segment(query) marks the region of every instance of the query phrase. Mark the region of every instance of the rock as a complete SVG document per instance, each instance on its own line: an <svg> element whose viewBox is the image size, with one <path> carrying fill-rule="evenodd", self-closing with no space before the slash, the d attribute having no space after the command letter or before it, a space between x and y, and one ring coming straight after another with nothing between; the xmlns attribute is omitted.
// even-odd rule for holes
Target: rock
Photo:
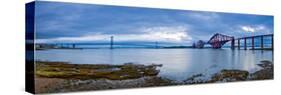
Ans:
<svg viewBox="0 0 281 95"><path fill-rule="evenodd" d="M274 74L273 63L270 61L261 61L261 64L256 64L261 67L262 67L262 69L251 74L249 79L252 80L260 80L269 79L273 79L274 75L273 72Z"/></svg>
<svg viewBox="0 0 281 95"><path fill-rule="evenodd" d="M120 80L99 79L89 79L85 80L77 79L62 79L65 81L58 84L56 85L54 84L46 86L46 88L42 88L38 93L42 93L65 92L81 91L94 90L102 90L111 89L130 88L143 87L160 86L173 85L172 81L167 79L155 76L147 76L149 77L144 77L136 79ZM42 84L45 81L40 81L36 80L38 85ZM43 78L45 79L58 80L55 78ZM36 78L39 79L43 79L41 78ZM55 85L55 87L53 86L51 85Z"/></svg>
<svg viewBox="0 0 281 95"><path fill-rule="evenodd" d="M270 68L268 69L273 68L273 65L271 61L263 60L265 61L261 61L261 64L256 64L259 66L265 69Z"/></svg>
<svg viewBox="0 0 281 95"><path fill-rule="evenodd" d="M248 71L238 70L229 70L223 69L225 70L222 70L218 73L213 76L212 77L210 81L211 82L224 82L239 81L246 80L249 74L249 73Z"/></svg>
<svg viewBox="0 0 281 95"><path fill-rule="evenodd" d="M156 68L162 66L162 65L153 64L151 65L144 65L140 64L126 63L124 65L120 65L100 64L70 64L62 62L43 62L41 61L36 63L36 75L40 77L53 78L75 79L97 79L104 78L114 80L118 80L131 79L140 78L146 76L157 76L160 71Z"/></svg>
<svg viewBox="0 0 281 95"><path fill-rule="evenodd" d="M182 82L184 82L186 84L195 84L204 83L207 82L201 79L200 78L200 77L204 77L204 75L202 74L196 74L194 75L193 75Z"/></svg>

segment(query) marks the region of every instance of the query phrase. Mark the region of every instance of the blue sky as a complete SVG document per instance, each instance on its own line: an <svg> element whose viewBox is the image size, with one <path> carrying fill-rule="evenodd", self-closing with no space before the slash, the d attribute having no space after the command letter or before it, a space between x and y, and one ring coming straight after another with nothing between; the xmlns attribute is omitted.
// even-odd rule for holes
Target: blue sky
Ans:
<svg viewBox="0 0 281 95"><path fill-rule="evenodd" d="M185 44L190 44L199 40L203 40L207 41L213 34L218 33L238 37L254 35L269 34L273 33L273 16L257 15L241 14L225 13L207 12L197 11L175 10L148 8L125 7L117 6L111 6L87 4L64 3L52 2L36 1L36 11L35 15L36 23L36 38L38 43L48 43L71 42L75 43L84 42L107 42L111 36L114 36L115 41L124 42L156 42L154 41L163 42Z"/></svg>

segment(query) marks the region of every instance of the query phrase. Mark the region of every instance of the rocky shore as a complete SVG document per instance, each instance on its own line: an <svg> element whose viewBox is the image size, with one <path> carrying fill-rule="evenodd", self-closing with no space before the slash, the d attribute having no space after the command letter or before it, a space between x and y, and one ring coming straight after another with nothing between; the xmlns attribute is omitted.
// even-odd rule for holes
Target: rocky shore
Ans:
<svg viewBox="0 0 281 95"><path fill-rule="evenodd" d="M145 87L152 86L170 85L170 81L168 79L164 79L156 76L159 72L156 67L161 67L162 65L157 64L145 65L129 63L126 63L122 65L95 64L94 65L84 64L71 64L64 62L47 62L37 61L36 64L36 73L35 71L36 76L35 81L36 89L36 93L41 93L64 92L74 91L93 90L99 90L119 88Z"/></svg>
<svg viewBox="0 0 281 95"><path fill-rule="evenodd" d="M241 81L254 80L258 80L273 79L273 72L274 74L273 63L270 61L265 60L263 61L259 64L256 65L262 68L261 69L253 73L249 73L248 71L242 70L228 69L224 69L217 73L211 76L211 78L206 80L203 80L199 77L203 77L205 76L204 74L200 74L194 75L193 76L189 78L184 81L184 84L191 84L208 83L225 82L234 82Z"/></svg>
<svg viewBox="0 0 281 95"><path fill-rule="evenodd" d="M119 80L101 79L89 79L85 80L77 79L64 79L50 78L46 78L38 77L37 76L36 81L42 81L39 83L44 83L43 85L41 84L36 84L40 86L38 86L36 94L37 93L48 93L67 92L79 91L98 90L116 89L129 88L148 87L159 86L163 86L172 85L171 81L167 79L159 78L161 77L151 76L147 76L149 77L145 77L134 79ZM56 82L50 82L52 81L58 81ZM48 83L50 84L46 84L46 82Z"/></svg>
<svg viewBox="0 0 281 95"><path fill-rule="evenodd" d="M213 75L209 79L205 79L199 78L207 75L201 74L197 74L192 76L181 82L175 82L175 81L157 76L159 72L156 68L163 66L157 64L145 65L129 63L126 63L122 65L109 65L99 64L95 65L81 64L80 65L76 64L70 64L63 62L39 62L39 60L36 64L36 77L35 81L36 89L36 93L43 93L66 92L75 91L98 90L114 89L127 88L148 87L157 86L178 85L189 84L212 83L221 82L229 82L251 80L256 80L273 79L273 63L269 61L263 61L259 64L257 64L261 69L253 73L249 73L248 71L238 70L229 70L225 69Z"/></svg>
<svg viewBox="0 0 281 95"><path fill-rule="evenodd" d="M36 75L40 77L51 78L55 78L74 79L95 79L104 78L112 80L118 80L131 79L140 78L146 76L154 76L158 74L160 70L157 70L157 67L161 67L163 65L153 64L147 66L139 64L127 63L126 63L122 65L118 65L98 64L69 64L65 62L42 62L38 61L36 64Z"/></svg>

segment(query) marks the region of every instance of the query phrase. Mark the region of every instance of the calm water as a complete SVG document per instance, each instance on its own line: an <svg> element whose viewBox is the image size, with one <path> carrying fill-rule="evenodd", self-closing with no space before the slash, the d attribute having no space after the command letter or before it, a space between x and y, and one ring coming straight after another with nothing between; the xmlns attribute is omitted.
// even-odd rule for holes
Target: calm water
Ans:
<svg viewBox="0 0 281 95"><path fill-rule="evenodd" d="M71 63L80 64L122 64L130 62L141 64L153 64L151 63L159 64L163 64L163 67L159 68L160 72L159 76L164 77L175 80L183 80L192 75L201 73L205 74L210 75L223 69L236 69L245 70L253 72L261 68L256 66L260 61L264 60L268 60L272 61L272 51L264 51L258 50L254 51L250 50L241 50L219 49L112 49L114 50L106 49L94 49L72 50L64 50L60 49L58 50L52 50L36 51L37 60L46 61L66 61Z"/></svg>

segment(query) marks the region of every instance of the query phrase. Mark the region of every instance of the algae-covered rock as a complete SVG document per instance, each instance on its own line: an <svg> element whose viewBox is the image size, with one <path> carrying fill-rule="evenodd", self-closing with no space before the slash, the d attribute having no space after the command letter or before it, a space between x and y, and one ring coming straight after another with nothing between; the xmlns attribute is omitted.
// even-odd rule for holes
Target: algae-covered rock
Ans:
<svg viewBox="0 0 281 95"><path fill-rule="evenodd" d="M265 60L263 62L262 60L260 64L256 64L259 66L263 68L264 69L272 69L273 67L273 63L271 61Z"/></svg>
<svg viewBox="0 0 281 95"><path fill-rule="evenodd" d="M193 75L182 82L184 82L186 84L196 84L203 83L207 83L207 81L200 78L205 76L202 74L196 74L194 75Z"/></svg>
<svg viewBox="0 0 281 95"><path fill-rule="evenodd" d="M227 81L225 82L235 81L239 81L246 80L249 74L249 73L248 71L238 70L229 70L223 69L225 70L222 70L218 73L213 76L210 81L211 82L220 82L220 81L224 82Z"/></svg>
<svg viewBox="0 0 281 95"><path fill-rule="evenodd" d="M119 65L99 64L69 64L65 62L43 62L41 61L36 63L36 75L40 77L55 78L65 78L84 79L93 79L104 78L114 80L132 79L147 76L154 76L158 74L160 72L156 68L162 65L151 64L153 65L144 65L140 64L126 63L123 65Z"/></svg>
<svg viewBox="0 0 281 95"><path fill-rule="evenodd" d="M264 60L266 61L261 61L261 63L256 65L258 65L258 66L262 67L262 69L251 74L250 77L251 80L260 80L269 79L273 79L274 73L273 75L274 71L273 66L273 63L270 61Z"/></svg>

